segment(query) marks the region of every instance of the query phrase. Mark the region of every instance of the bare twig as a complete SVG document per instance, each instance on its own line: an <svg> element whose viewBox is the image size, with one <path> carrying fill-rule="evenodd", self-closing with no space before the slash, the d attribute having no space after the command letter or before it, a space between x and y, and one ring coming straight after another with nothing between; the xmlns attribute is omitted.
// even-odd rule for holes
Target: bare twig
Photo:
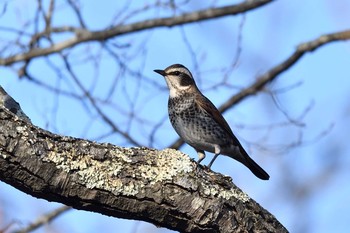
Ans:
<svg viewBox="0 0 350 233"><path fill-rule="evenodd" d="M294 53L284 61L271 69L267 72L261 76L257 78L257 80L250 86L244 89L237 94L233 96L221 106L220 105L219 111L223 112L227 110L235 104L236 104L242 100L246 97L256 93L262 89L263 89L265 85L273 81L278 75L282 73L288 69L293 65L304 55L308 52L311 52L315 50L328 43L337 41L350 40L350 30L345 31L339 32L323 35L316 39L299 45Z"/></svg>
<svg viewBox="0 0 350 233"><path fill-rule="evenodd" d="M120 134L132 144L136 146L141 146L141 144L139 143L134 139L126 132L122 131L102 110L97 104L95 98L91 96L91 95L86 89L75 74L71 67L70 63L68 61L67 57L64 55L60 54L64 62L65 67L75 82L84 94L89 101L93 107L101 117L103 120L105 122L112 128L114 132L116 132Z"/></svg>
<svg viewBox="0 0 350 233"><path fill-rule="evenodd" d="M33 231L47 223L51 222L51 221L59 216L66 211L71 209L71 207L69 206L63 206L59 208L58 208L53 211L48 213L41 216L33 222L24 228L11 232L14 233L27 233Z"/></svg>
<svg viewBox="0 0 350 233"><path fill-rule="evenodd" d="M82 28L86 28L86 25L81 14L80 9L80 8L76 2L76 1L71 0L67 0L67 3L70 5L78 19L79 23Z"/></svg>

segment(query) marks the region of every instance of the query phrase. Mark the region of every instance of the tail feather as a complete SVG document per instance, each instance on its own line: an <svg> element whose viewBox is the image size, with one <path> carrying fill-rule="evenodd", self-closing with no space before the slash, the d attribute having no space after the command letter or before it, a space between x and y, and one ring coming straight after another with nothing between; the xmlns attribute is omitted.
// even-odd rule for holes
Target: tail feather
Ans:
<svg viewBox="0 0 350 233"><path fill-rule="evenodd" d="M238 152L237 149L234 157L230 156L231 157L239 161L243 164L257 177L263 180L269 180L270 177L268 173L262 168L251 158L240 144L239 143Z"/></svg>
<svg viewBox="0 0 350 233"><path fill-rule="evenodd" d="M248 156L245 157L244 165L246 165L251 171L254 175L263 180L269 180L270 177L268 173L261 168L257 163Z"/></svg>

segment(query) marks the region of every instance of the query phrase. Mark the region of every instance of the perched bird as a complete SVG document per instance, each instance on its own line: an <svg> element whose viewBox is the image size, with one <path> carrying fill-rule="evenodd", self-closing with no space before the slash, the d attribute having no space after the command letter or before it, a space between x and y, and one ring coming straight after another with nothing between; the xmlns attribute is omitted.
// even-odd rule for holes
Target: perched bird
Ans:
<svg viewBox="0 0 350 233"><path fill-rule="evenodd" d="M168 67L164 70L153 70L164 77L170 92L168 103L168 110L171 123L175 130L183 140L197 151L199 157L198 164L205 158L205 150L216 154L208 165L209 169L219 154L222 154L237 160L246 166L259 178L265 180L269 180L269 175L255 162L251 159L231 130L228 124L221 114L211 101L200 92L194 80L190 71L184 66L180 64L175 64Z"/></svg>

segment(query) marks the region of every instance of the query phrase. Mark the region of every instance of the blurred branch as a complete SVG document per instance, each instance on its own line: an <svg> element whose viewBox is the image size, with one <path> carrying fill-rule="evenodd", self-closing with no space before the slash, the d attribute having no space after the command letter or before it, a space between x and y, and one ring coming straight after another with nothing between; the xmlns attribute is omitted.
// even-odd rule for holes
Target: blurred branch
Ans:
<svg viewBox="0 0 350 233"><path fill-rule="evenodd" d="M99 31L90 31L84 28L65 27L51 28L46 28L45 31L38 34L46 35L55 32L68 30L74 32L76 36L46 48L34 48L24 53L20 53L4 58L0 58L0 65L7 66L11 65L14 63L29 60L36 57L44 56L62 51L67 48L71 48L79 44L90 41L104 41L116 36L127 34L158 27L169 27L201 21L231 15L242 13L262 6L272 1L273 0L248 0L250 1L245 1L239 4L229 6L207 9L189 13L186 13L179 16L146 20L140 22L124 25L119 25ZM33 37L37 38L38 36L34 35Z"/></svg>
<svg viewBox="0 0 350 233"><path fill-rule="evenodd" d="M10 233L27 233L33 231L42 226L50 222L63 213L72 208L68 206L63 206L61 207L56 209L51 212L48 213L41 216L36 220L32 223L30 224L26 227L22 229L13 231Z"/></svg>
<svg viewBox="0 0 350 233"><path fill-rule="evenodd" d="M83 19L82 15L80 11L80 7L77 2L78 1L68 0L67 1L69 5L70 5L73 10L75 14L78 19L79 23L82 28L86 28L86 25Z"/></svg>
<svg viewBox="0 0 350 233"><path fill-rule="evenodd" d="M256 81L248 87L242 90L238 93L234 95L218 108L222 113L228 110L234 105L238 103L247 97L255 94L261 90L269 83L276 79L280 74L287 70L291 67L304 55L309 52L312 52L322 46L332 42L350 40L350 30L345 30L345 31L327 34L321 36L314 40L304 43L300 44L291 56L256 79ZM169 147L177 149L183 145L184 143L182 139L178 139Z"/></svg>
<svg viewBox="0 0 350 233"><path fill-rule="evenodd" d="M232 179L199 166L186 155L176 150L168 149L161 151L145 148L124 148L108 144L101 144L85 140L64 136L57 135L34 126L26 121L22 121L5 108L0 105L0 180L26 193L36 197L65 204L77 209L91 211L114 217L147 221L156 225L183 232L288 232L274 217L232 183Z"/></svg>
<svg viewBox="0 0 350 233"><path fill-rule="evenodd" d="M73 79L74 81L84 94L84 96L88 99L90 103L104 122L110 126L114 132L116 132L121 135L132 144L136 146L141 146L141 144L139 143L126 132L124 132L114 123L112 119L105 114L96 102L96 99L92 96L88 90L86 90L83 84L79 79L75 73L74 73L72 68L68 60L67 56L60 54L64 62L65 67Z"/></svg>
<svg viewBox="0 0 350 233"><path fill-rule="evenodd" d="M339 32L323 35L316 39L299 45L293 54L284 61L271 69L267 72L261 76L257 78L257 80L250 86L244 89L237 94L233 96L227 101L222 105L220 106L219 111L224 112L234 105L240 102L246 97L256 93L264 88L266 84L270 83L278 77L278 75L289 69L292 66L304 55L308 52L312 52L317 49L326 44L333 42L346 40L350 40L350 29L345 31Z"/></svg>

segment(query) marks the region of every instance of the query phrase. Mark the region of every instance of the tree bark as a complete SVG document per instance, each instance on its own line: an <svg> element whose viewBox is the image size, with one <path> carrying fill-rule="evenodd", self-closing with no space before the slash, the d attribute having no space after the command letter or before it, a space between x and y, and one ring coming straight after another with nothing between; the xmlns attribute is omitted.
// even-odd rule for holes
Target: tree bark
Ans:
<svg viewBox="0 0 350 233"><path fill-rule="evenodd" d="M142 220L156 225L183 232L288 232L285 228L268 212L233 184L230 178L196 165L187 155L172 149L158 150L146 148L124 148L105 143L98 143L72 137L56 135L32 125L29 121L22 120L2 106L0 106L0 179L12 186L32 196L69 205L75 208L99 213L120 218Z"/></svg>

